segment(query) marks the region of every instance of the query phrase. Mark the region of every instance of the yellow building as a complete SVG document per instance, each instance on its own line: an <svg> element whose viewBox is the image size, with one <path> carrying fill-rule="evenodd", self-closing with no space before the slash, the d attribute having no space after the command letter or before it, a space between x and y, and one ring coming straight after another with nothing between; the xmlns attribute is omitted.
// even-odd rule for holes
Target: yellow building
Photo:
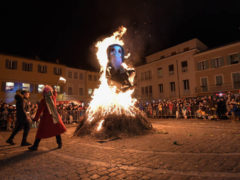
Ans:
<svg viewBox="0 0 240 180"><path fill-rule="evenodd" d="M98 88L100 84L99 77L100 79L100 75L99 72L90 71L86 71L86 100L88 103L91 99L91 97L95 88Z"/></svg>
<svg viewBox="0 0 240 180"><path fill-rule="evenodd" d="M137 77L136 84L136 94L137 98L144 100L163 99L184 97L195 96L195 65L193 55L199 52L207 49L207 46L197 39L193 39L177 45L150 55L146 57L146 64L136 67Z"/></svg>
<svg viewBox="0 0 240 180"><path fill-rule="evenodd" d="M43 85L48 84L53 86L57 84L60 76L65 73L65 66L58 64L50 63L38 60L8 55L4 54L0 54L0 80L1 86L0 99L8 103L14 103L14 96L17 89L27 90L31 92L31 96L30 100L33 102L36 102L40 100ZM56 88L60 97L63 92L63 86L57 86Z"/></svg>
<svg viewBox="0 0 240 180"><path fill-rule="evenodd" d="M228 91L237 92L240 88L240 42L236 42L216 48L201 52L194 55L196 72L196 95L204 95Z"/></svg>

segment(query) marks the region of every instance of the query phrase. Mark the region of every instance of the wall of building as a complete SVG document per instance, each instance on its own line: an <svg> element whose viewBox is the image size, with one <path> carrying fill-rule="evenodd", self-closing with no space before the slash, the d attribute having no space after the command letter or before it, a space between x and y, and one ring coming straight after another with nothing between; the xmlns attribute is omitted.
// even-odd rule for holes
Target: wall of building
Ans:
<svg viewBox="0 0 240 180"><path fill-rule="evenodd" d="M0 54L0 77L1 89L0 98L7 102L11 103L15 101L14 100L15 91L19 89L22 89L23 83L30 84L31 98L32 101L34 102L38 101L41 97L41 95L38 91L38 85L41 84L57 85L60 76L65 73L65 68L63 65L51 63L46 62L33 59L31 59L2 54ZM7 90L6 92L6 84L8 82L13 82L15 87L11 90ZM45 73L41 73L37 70L39 65L48 67ZM54 68L62 69L60 74L55 74ZM12 62L17 62L17 64L16 68L11 69ZM31 66L29 69L23 68L25 67L22 63L28 64ZM28 71L25 70L30 70Z"/></svg>
<svg viewBox="0 0 240 180"><path fill-rule="evenodd" d="M136 96L142 99L148 100L155 99L175 98L184 97L190 97L196 95L195 88L196 84L195 75L195 65L193 55L201 51L206 49L206 46L197 39L194 39L178 45L159 52L154 54L147 57L147 64L143 65L136 68L137 74L137 83ZM142 95L142 88L149 87L150 85L152 88L152 92L150 96ZM170 82L175 82L175 91L171 92ZM151 78L142 78L146 72L151 72ZM174 72L169 72L169 65L173 65L174 68ZM184 88L184 81L188 81L189 89ZM163 92L160 92L159 84L163 84ZM162 74L163 75L159 76L158 68L162 68ZM167 57L161 58L162 54L168 55ZM175 49L176 54L168 54L174 51ZM184 62L187 66L183 67Z"/></svg>
<svg viewBox="0 0 240 180"><path fill-rule="evenodd" d="M227 45L223 46L213 49L194 55L196 72L196 91L198 95L210 94L225 91L230 91L237 92L240 87L238 88L234 88L233 81L233 76L232 78L233 73L240 73L240 42L236 42L238 43L234 43ZM223 81L222 85L217 85L216 78L216 76L222 76L223 80ZM201 82L201 78L207 78L208 87L207 88L203 87L203 86ZM237 61L233 64L230 63L230 56L235 54L236 55L236 59ZM201 62L203 62L205 61L207 65L206 69L201 68ZM216 59L219 59L220 64L216 64Z"/></svg>

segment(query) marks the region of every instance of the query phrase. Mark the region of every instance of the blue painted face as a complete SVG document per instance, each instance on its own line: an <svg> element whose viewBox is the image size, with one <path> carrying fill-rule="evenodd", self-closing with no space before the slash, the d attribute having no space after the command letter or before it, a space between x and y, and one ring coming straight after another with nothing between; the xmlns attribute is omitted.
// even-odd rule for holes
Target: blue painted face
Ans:
<svg viewBox="0 0 240 180"><path fill-rule="evenodd" d="M120 69L121 63L122 65L123 60L122 53L123 55L122 49L121 47L116 45L117 46L113 46L111 47L109 55L110 61L112 65L116 70Z"/></svg>

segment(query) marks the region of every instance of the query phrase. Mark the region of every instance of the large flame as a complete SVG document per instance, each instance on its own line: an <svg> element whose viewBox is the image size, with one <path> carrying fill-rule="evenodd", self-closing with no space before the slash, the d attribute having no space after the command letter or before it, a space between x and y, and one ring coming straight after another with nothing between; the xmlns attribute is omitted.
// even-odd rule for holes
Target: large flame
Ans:
<svg viewBox="0 0 240 180"><path fill-rule="evenodd" d="M97 42L96 46L98 50L96 54L100 65L101 69L100 83L99 88L95 89L92 96L92 99L87 110L88 119L87 119L90 123L96 118L101 117L103 120L100 121L96 130L100 131L105 118L109 114L124 114L128 116L135 116L134 109L134 105L137 100L131 96L135 90L128 90L125 92L117 92L117 88L114 86L109 86L107 81L106 74L107 67L108 61L107 50L108 46L114 44L118 44L122 46L124 45L122 38L127 29L125 27L121 27L118 31L114 32L112 36ZM122 65L125 69L130 69L124 62ZM133 83L134 78L130 79Z"/></svg>

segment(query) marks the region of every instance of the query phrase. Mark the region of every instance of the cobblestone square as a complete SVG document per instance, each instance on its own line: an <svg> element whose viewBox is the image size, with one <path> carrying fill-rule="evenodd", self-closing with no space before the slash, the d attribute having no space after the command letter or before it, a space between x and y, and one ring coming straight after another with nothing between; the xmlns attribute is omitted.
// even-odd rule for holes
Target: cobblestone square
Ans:
<svg viewBox="0 0 240 180"><path fill-rule="evenodd" d="M103 180L112 179L170 179L174 180L181 179L193 180L197 179L220 180L240 179L240 122L224 121L192 120L160 119L158 120L152 120L153 126L156 130L156 132L141 136L128 137L102 143L95 139L90 137L78 137L72 136L76 126L68 126L68 131L62 136L63 140L63 149L57 149L57 144L55 138L43 139L39 146L39 150L35 152L31 152L25 147L20 146L22 132L19 133L14 140L17 145L11 146L5 143L11 132L3 131L0 132L0 179L40 179L48 179L52 180L57 179L99 179ZM31 129L28 140L32 143L34 140L36 129Z"/></svg>

